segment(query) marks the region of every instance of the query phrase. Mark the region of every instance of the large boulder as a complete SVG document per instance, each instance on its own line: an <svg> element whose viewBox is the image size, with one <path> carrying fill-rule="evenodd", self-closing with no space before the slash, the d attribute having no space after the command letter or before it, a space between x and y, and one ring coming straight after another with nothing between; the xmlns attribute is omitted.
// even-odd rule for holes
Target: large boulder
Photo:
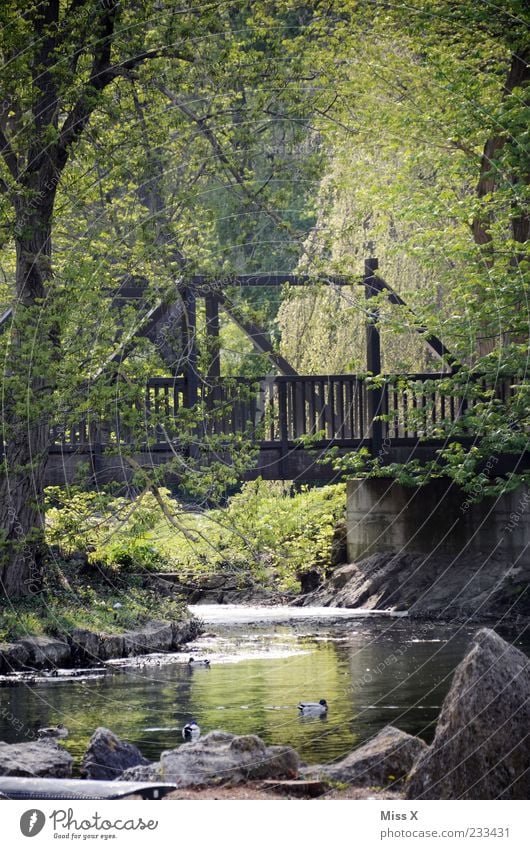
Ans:
<svg viewBox="0 0 530 849"><path fill-rule="evenodd" d="M121 740L110 730L100 726L95 731L90 740L81 765L81 774L83 778L95 780L113 780L128 768L149 764L148 760L144 757L137 747Z"/></svg>
<svg viewBox="0 0 530 849"><path fill-rule="evenodd" d="M340 762L329 765L307 767L301 771L305 777L319 777L354 785L386 787L392 786L405 777L418 757L428 748L425 742L419 738L410 735L392 726L386 726L373 738L353 751Z"/></svg>
<svg viewBox="0 0 530 849"><path fill-rule="evenodd" d="M296 778L299 767L298 754L288 746L267 746L260 738L254 735L237 736L214 730L197 742L184 744L177 748L162 753L160 761L147 767L141 766L126 770L121 776L121 780L161 780L173 782L179 787L229 782L233 783L255 780L281 778Z"/></svg>
<svg viewBox="0 0 530 849"><path fill-rule="evenodd" d="M73 758L67 751L59 746L54 740L43 740L13 744L0 743L0 776L69 778L72 774Z"/></svg>
<svg viewBox="0 0 530 849"><path fill-rule="evenodd" d="M527 799L530 793L530 660L490 629L481 629L475 636L468 652L456 670L450 690L442 706L432 746L420 756L407 781L405 791L409 799Z"/></svg>
<svg viewBox="0 0 530 849"><path fill-rule="evenodd" d="M530 615L530 595L524 592L530 580L530 566L522 564L509 566L503 554L468 554L464 568L461 559L440 551L428 555L418 552L400 550L395 552L382 551L336 569L324 585L300 600L300 604L337 607L407 611L413 615L445 618L487 616L501 618L507 611L524 616Z"/></svg>

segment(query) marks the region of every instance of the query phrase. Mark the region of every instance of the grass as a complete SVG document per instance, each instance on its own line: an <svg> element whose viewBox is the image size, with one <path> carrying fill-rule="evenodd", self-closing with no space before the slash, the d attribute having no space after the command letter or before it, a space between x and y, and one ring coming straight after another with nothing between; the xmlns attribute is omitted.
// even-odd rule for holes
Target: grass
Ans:
<svg viewBox="0 0 530 849"><path fill-rule="evenodd" d="M142 626L149 620L181 620L185 614L185 604L172 597L162 597L144 585L141 576L123 575L101 570L96 566L80 568L79 562L55 563L54 570L57 580L52 590L45 587L42 592L27 599L21 599L14 605L4 602L0 608L0 641L11 641L31 635L65 636L77 628L82 628L109 633L116 633Z"/></svg>

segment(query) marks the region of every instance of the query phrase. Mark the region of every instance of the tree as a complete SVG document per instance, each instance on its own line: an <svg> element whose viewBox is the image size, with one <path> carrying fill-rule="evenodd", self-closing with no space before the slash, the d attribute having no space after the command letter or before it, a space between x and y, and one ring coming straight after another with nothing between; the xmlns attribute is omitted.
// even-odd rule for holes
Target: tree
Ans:
<svg viewBox="0 0 530 849"><path fill-rule="evenodd" d="M281 104L287 102L303 123L314 93L301 97L296 85L302 66L294 44L313 13L303 3L207 4L198 9L152 2L124 4L107 0L45 0L39 3L14 3L0 10L3 97L0 122L2 208L8 216L3 236L16 255L14 306L9 331L2 340L5 362L2 403L4 453L0 481L0 526L3 532L0 578L4 593L11 598L38 590L43 577L43 473L50 444L50 424L60 406L70 407L85 381L110 358L117 324L127 329L136 319L126 311L116 317L102 305L103 290L132 272L163 277L156 290L172 287L176 273L191 270L218 250L206 194L222 173L229 178L223 189L240 193L232 234L237 230L237 215L258 214L282 227L274 208L275 195L286 203L279 178L275 189L274 162L264 157L259 171L246 157L241 164L237 153L255 137L256 115L265 116L259 137L268 138L272 123L289 119ZM155 226L161 198L172 210L162 227ZM157 195L145 190L154 176L162 182ZM144 143L154 137L155 149Z"/></svg>
<svg viewBox="0 0 530 849"><path fill-rule="evenodd" d="M193 54L177 46L181 41L172 12L157 14L156 48L148 45L153 41L152 14L155 4L145 3L128 6L112 1L76 0L67 6L57 0L3 5L1 12L2 92L0 142L4 171L0 186L14 213L13 235L16 251L16 298L8 346L2 410L4 452L0 491L0 522L3 538L0 578L4 592L10 597L32 593L41 585L43 548L42 479L50 441L49 423L61 353L61 318L54 305L54 277L52 259L52 227L58 188L72 153L107 90L147 61L168 55L181 62L193 61Z"/></svg>

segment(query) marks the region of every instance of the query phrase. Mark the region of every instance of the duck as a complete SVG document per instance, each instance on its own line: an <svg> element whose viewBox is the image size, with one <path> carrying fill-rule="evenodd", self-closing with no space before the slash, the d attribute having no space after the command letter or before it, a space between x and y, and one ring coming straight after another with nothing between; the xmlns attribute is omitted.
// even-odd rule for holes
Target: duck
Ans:
<svg viewBox="0 0 530 849"><path fill-rule="evenodd" d="M323 715L327 713L328 709L328 705L326 699L322 699L318 702L301 702L298 704L298 708L302 715Z"/></svg>
<svg viewBox="0 0 530 849"><path fill-rule="evenodd" d="M45 727L38 729L37 734L40 739L66 739L69 733L68 728L62 724L58 724L57 726Z"/></svg>
<svg viewBox="0 0 530 849"><path fill-rule="evenodd" d="M195 719L191 719L182 729L182 736L185 742L190 742L195 741L199 739L201 732L200 728Z"/></svg>
<svg viewBox="0 0 530 849"><path fill-rule="evenodd" d="M190 657L188 661L188 667L192 668L193 667L205 667L210 668L210 661L207 659L197 659L197 660L192 657Z"/></svg>

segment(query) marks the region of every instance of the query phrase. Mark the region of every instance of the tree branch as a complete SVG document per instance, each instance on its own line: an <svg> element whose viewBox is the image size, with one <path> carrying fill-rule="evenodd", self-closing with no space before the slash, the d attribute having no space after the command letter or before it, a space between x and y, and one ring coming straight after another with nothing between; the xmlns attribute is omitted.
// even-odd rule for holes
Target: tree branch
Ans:
<svg viewBox="0 0 530 849"><path fill-rule="evenodd" d="M477 196L480 200L495 190L498 175L494 172L495 166L495 157L509 140L508 134L498 134L487 139L481 159L480 171L476 191ZM503 89L503 100L511 94L515 88L522 85L530 80L530 68L528 63L530 50L526 49L520 53L512 53L510 68ZM475 243L480 246L488 245L492 239L489 229L491 222L489 214L476 216L471 227Z"/></svg>
<svg viewBox="0 0 530 849"><path fill-rule="evenodd" d="M95 107L90 102L91 95L102 91L116 79L151 59L162 58L175 58L189 62L193 61L192 57L179 52L169 52L165 49L158 49L148 50L113 65L110 61L110 53L114 23L113 16L106 15L105 35L102 41L101 48L94 57L91 75L86 87L64 122L61 130L56 153L57 165L61 170L66 162L69 149L82 133Z"/></svg>
<svg viewBox="0 0 530 849"><path fill-rule="evenodd" d="M265 212L279 227L290 230L288 224L273 209L257 200L257 193L249 189L239 171L230 161L223 147L214 132L207 126L206 119L195 114L188 105L176 97L165 85L161 84L159 89L170 101L173 105L198 126L201 134L207 139L220 161L232 176L246 197L261 210Z"/></svg>

